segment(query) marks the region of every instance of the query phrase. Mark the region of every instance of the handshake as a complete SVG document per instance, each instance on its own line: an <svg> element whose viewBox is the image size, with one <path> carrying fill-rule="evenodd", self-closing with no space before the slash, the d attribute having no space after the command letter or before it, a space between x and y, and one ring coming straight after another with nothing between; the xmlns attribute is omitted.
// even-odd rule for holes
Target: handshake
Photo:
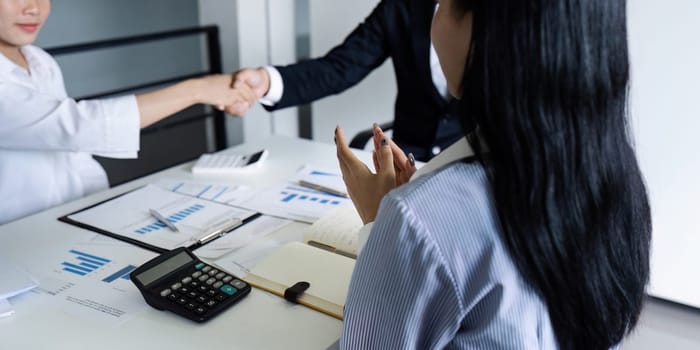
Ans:
<svg viewBox="0 0 700 350"><path fill-rule="evenodd" d="M198 102L209 104L234 116L244 116L253 104L268 93L270 85L270 78L267 72L264 68L258 68L254 69L246 68L229 75L213 75L200 78L202 85L199 89L199 97Z"/></svg>

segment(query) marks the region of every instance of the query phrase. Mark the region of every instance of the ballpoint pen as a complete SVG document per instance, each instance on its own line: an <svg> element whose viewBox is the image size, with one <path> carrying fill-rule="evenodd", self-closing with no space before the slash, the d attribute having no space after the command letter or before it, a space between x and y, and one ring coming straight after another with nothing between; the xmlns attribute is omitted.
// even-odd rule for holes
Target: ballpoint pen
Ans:
<svg viewBox="0 0 700 350"><path fill-rule="evenodd" d="M231 231L239 226L243 223L241 219L237 218L232 219L228 219L221 223L214 225L214 229L197 239L197 243L204 244Z"/></svg>
<svg viewBox="0 0 700 350"><path fill-rule="evenodd" d="M304 180L299 180L298 183L300 186L312 189L329 194L345 198L349 197L346 193L339 191L335 189L324 186L306 181Z"/></svg>
<svg viewBox="0 0 700 350"><path fill-rule="evenodd" d="M173 231L175 232L179 232L178 228L175 225L169 221L162 215L156 210L151 208L149 211L150 215L167 226L168 227Z"/></svg>

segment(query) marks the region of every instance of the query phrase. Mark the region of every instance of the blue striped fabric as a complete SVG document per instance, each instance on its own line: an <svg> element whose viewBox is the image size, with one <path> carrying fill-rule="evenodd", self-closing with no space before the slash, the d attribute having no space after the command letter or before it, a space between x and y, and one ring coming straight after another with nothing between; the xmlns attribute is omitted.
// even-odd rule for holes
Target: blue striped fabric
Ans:
<svg viewBox="0 0 700 350"><path fill-rule="evenodd" d="M393 191L384 198L367 244L358 258L345 307L343 332L340 342L340 348L353 349L557 349L545 303L523 279L513 264L500 237L498 221L484 170L480 164L459 162L419 178Z"/></svg>

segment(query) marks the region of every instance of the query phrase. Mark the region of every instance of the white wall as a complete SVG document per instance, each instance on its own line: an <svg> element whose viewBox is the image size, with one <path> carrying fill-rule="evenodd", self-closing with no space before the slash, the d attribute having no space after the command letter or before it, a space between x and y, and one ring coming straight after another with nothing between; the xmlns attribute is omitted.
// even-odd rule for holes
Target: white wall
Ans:
<svg viewBox="0 0 700 350"><path fill-rule="evenodd" d="M383 122L393 120L394 113L393 108L396 95L396 85L392 66L389 60L356 86L340 94L312 103L313 120L312 125L314 140L333 143L333 131L336 125L343 127L348 138L361 130L370 128L373 122ZM310 0L311 57L315 57L325 54L328 50L342 42L345 37L368 15L377 4L379 0L355 0L351 1L325 0Z"/></svg>
<svg viewBox="0 0 700 350"><path fill-rule="evenodd" d="M629 33L632 68L631 106L636 134L638 153L650 194L653 216L653 251L650 293L657 296L700 307L700 85L700 3L696 0L630 0L629 5Z"/></svg>

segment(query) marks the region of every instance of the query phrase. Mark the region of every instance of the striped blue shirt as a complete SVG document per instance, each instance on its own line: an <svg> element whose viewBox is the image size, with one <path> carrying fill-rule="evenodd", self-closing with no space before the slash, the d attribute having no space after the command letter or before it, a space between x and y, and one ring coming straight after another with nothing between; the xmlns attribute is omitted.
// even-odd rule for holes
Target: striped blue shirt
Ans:
<svg viewBox="0 0 700 350"><path fill-rule="evenodd" d="M525 281L514 265L500 236L500 228L485 172L479 163L456 162L391 191L383 200L367 243L358 258L353 274L345 307L343 331L340 341L340 348L364 349L556 349L557 346L545 303Z"/></svg>

